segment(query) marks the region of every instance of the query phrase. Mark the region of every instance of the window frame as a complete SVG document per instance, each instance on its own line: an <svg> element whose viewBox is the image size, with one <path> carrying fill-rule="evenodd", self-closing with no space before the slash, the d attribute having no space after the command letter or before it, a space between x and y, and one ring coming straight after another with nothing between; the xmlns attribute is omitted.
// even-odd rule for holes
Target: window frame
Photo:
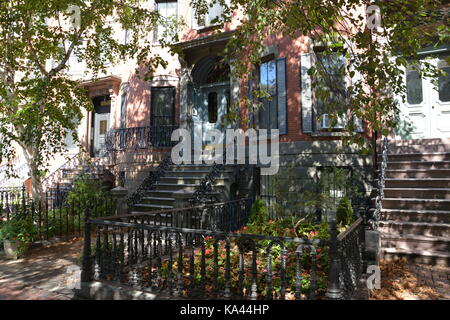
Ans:
<svg viewBox="0 0 450 320"><path fill-rule="evenodd" d="M152 86L150 92L150 126L153 126L152 127L156 125L161 126L161 124L155 124L156 118L171 118L171 124L164 124L167 126L171 125L175 125L176 115L176 87L174 86ZM172 109L172 115L170 116L155 116L155 112L152 111L154 110L153 106L154 98L153 100L154 95L154 91L160 90L161 89L169 89L173 90L173 101L171 111Z"/></svg>
<svg viewBox="0 0 450 320"><path fill-rule="evenodd" d="M328 127L323 127L323 115L327 114L326 110L322 110L321 114L319 114L318 105L318 100L314 88L311 88L312 110L312 132L339 132L344 130L345 126L349 120L354 121L349 118L348 110L344 110L344 113L341 119L338 119L338 123L334 126L328 125ZM322 53L326 51L326 47L322 45L313 47L312 54L312 59L311 66L317 68L318 66L318 54ZM347 87L354 81L350 79L344 75L342 80L343 80L345 87L345 100L342 104L344 109L347 104L350 97L349 96ZM345 57L345 47L340 47L332 51L332 53L342 53L343 59L343 65L348 65L348 61ZM313 84L315 80L313 76L311 80ZM325 100L323 103L326 104Z"/></svg>
<svg viewBox="0 0 450 320"><path fill-rule="evenodd" d="M266 100L269 102L269 110L262 109L263 104L266 99L264 98L258 98L261 105L258 111L258 127L261 129L268 129L266 130L274 129L278 129L279 126L278 121L278 83L277 64L277 60L274 54L271 54L266 56L261 59L261 64L257 65L258 69L258 87L261 91L261 67L265 64L269 63L273 63L274 69L274 73L275 77L273 94L271 94L271 100ZM261 127L262 122L261 120L262 112L264 111L268 112L268 120L264 128ZM271 114L272 116L273 110L276 116L276 120L272 121ZM275 111L270 108L274 104ZM272 123L276 123L276 127L272 127Z"/></svg>
<svg viewBox="0 0 450 320"><path fill-rule="evenodd" d="M191 17L192 21L191 26L192 29L199 31L216 27L221 24L216 23L214 25L210 22L220 16L216 16L212 18L214 19L208 20L209 18L210 10L214 8L215 7L210 7L209 5L213 0L207 0L208 2L208 13L206 13L204 17L202 17L204 21L201 25L196 17L196 13L195 8L192 8ZM220 5L222 10L221 11L221 15L224 13L224 8L220 3L216 2L215 5ZM224 1L228 2L227 0Z"/></svg>
<svg viewBox="0 0 450 320"><path fill-rule="evenodd" d="M159 5L164 4L172 3L176 3L175 14L176 17L178 17L178 4L179 6L178 0L156 0L155 3L155 10L162 16L159 10ZM159 44L162 37L159 32L159 29L162 28L164 29L162 33L163 35L166 28L164 25L158 24L156 28L154 29L153 34L153 43L157 45ZM165 9L167 15L167 6ZM166 19L169 17L165 16L163 17Z"/></svg>

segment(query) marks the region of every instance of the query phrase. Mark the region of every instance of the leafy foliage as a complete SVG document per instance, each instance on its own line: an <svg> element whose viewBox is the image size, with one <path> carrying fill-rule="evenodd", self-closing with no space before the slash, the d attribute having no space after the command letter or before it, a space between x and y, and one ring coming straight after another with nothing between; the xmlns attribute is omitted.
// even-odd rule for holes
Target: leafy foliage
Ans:
<svg viewBox="0 0 450 320"><path fill-rule="evenodd" d="M107 0L14 0L0 2L0 163L7 161L11 165L19 147L23 149L27 161L31 169L35 194L40 185L41 173L55 153L60 153L66 149L65 138L70 133L77 142L76 130L85 110L90 111L94 108L85 90L80 84L85 75L92 81L106 74L108 66L133 59L139 68L139 75L147 79L157 67L166 63L162 58L152 52L152 39L149 35L162 18L157 12L140 0L111 1ZM70 73L69 62L77 60L85 65L85 74L77 76ZM122 39L124 29L129 35L127 43ZM120 31L114 27L120 26Z"/></svg>
<svg viewBox="0 0 450 320"><path fill-rule="evenodd" d="M18 241L18 256L22 256L25 252L29 244L33 239L36 233L36 229L30 216L26 215L18 215L7 221L2 223L0 227L0 239L2 243L3 240Z"/></svg>
<svg viewBox="0 0 450 320"><path fill-rule="evenodd" d="M420 58L417 50L427 47L437 47L449 43L450 29L448 25L448 16L445 12L446 1L432 0L365 1L357 0L335 1L309 0L270 1L250 0L235 0L229 1L213 0L225 7L224 14L215 21L220 27L235 20L232 12L238 10L243 14L237 21L238 26L226 48L226 56L233 65L232 71L235 77L243 79L245 84L247 79L254 79L256 74L255 66L260 64L265 52L268 39L284 36L288 36L300 43L303 48L320 47L324 57L337 54L347 61L332 72L340 75L348 84L345 92L339 92L343 99L332 99L331 94L342 89L337 82L333 82L333 75L323 67L327 62L317 54L318 63L307 71L313 79L313 88L318 99L326 101L325 110L330 116L332 127L342 117L364 119L367 129L386 135L396 126L398 120L396 116L399 111L395 95L400 95L405 99L404 68L409 65L421 65L420 71L423 76L436 78L441 71ZM369 136L358 134L355 121L347 121L343 133L344 145L356 145L363 154L372 150ZM260 106L259 99L267 95L263 89L256 87L252 96L242 96L240 104L253 111ZM381 14L381 24L375 28L367 24L374 16L367 10L370 5L377 5ZM208 0L192 0L193 6L197 8L204 8Z"/></svg>
<svg viewBox="0 0 450 320"><path fill-rule="evenodd" d="M336 220L339 225L350 225L353 221L353 209L351 205L350 199L346 197L343 197L339 202L336 213Z"/></svg>

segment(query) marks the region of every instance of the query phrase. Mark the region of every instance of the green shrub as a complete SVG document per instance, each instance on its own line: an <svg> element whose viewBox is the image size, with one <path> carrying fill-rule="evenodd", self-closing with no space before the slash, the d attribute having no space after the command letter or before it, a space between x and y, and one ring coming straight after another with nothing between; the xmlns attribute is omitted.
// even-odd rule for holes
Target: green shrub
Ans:
<svg viewBox="0 0 450 320"><path fill-rule="evenodd" d="M336 213L336 219L338 224L342 226L350 225L353 221L353 209L351 205L350 199L347 197L343 197L339 202Z"/></svg>
<svg viewBox="0 0 450 320"><path fill-rule="evenodd" d="M0 238L3 243L3 240L19 241L18 251L18 255L22 256L28 246L32 241L36 234L36 229L34 225L33 221L30 216L18 215L1 224L0 233Z"/></svg>
<svg viewBox="0 0 450 320"><path fill-rule="evenodd" d="M268 214L268 210L266 206L264 201L260 199L257 199L254 203L250 212L250 216L249 219L248 224L258 224L258 225L267 223L269 218Z"/></svg>

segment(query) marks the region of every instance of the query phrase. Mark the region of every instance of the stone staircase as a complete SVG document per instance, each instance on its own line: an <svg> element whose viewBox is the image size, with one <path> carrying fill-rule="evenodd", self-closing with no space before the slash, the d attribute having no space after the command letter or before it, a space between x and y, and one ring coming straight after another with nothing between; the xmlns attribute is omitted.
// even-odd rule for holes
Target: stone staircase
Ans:
<svg viewBox="0 0 450 320"><path fill-rule="evenodd" d="M185 206L186 202L181 202L190 198L194 193L196 188L210 171L213 166L205 164L193 164L185 165L173 165L157 183L152 190L146 191L144 196L139 203L132 206L131 213L133 214L158 210L171 209ZM235 166L224 166L215 183L213 190L209 195L216 198L220 201L224 201L233 197L231 185L236 181Z"/></svg>
<svg viewBox="0 0 450 320"><path fill-rule="evenodd" d="M388 260L404 257L415 262L436 265L450 266L450 141L441 139L424 139L422 140L410 140L392 141L389 146L385 185L379 229L381 234L382 256Z"/></svg>
<svg viewBox="0 0 450 320"><path fill-rule="evenodd" d="M50 181L48 181L45 190L48 194L48 198L50 199L54 198L57 192L60 191L64 192L69 190L73 187L75 180L79 178L85 173L89 179L96 180L100 180L114 184L114 177L111 173L109 176L105 170L109 162L108 158L94 158L90 159L91 163L83 162L76 162L72 165L64 165L57 170L49 177Z"/></svg>

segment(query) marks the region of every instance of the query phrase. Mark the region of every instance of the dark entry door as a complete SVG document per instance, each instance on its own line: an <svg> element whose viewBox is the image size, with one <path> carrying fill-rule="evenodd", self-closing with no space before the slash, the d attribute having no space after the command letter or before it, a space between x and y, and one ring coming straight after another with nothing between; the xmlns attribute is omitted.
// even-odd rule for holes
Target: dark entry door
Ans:
<svg viewBox="0 0 450 320"><path fill-rule="evenodd" d="M151 90L151 119L150 134L151 144L154 146L170 146L171 142L171 136L175 123L175 96L176 92L175 87L153 87Z"/></svg>

